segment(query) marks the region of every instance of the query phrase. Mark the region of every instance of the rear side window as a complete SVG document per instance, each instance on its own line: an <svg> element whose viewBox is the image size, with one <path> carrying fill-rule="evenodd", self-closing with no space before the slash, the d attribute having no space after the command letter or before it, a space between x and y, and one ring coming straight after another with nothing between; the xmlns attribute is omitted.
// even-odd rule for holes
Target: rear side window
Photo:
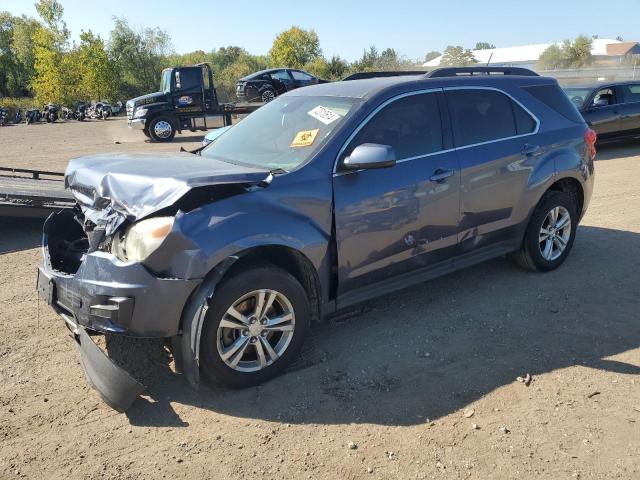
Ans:
<svg viewBox="0 0 640 480"><path fill-rule="evenodd" d="M398 160L421 156L443 150L442 127L436 93L428 93L407 96L394 101L386 106L373 116L356 135L345 151L346 156L350 155L356 146L366 143L373 143L393 146Z"/></svg>
<svg viewBox="0 0 640 480"><path fill-rule="evenodd" d="M523 87L524 90L532 95L538 100L542 102L569 120L576 123L583 123L584 121L577 109L566 94L562 91L558 85L551 84L547 85L541 85L527 86Z"/></svg>
<svg viewBox="0 0 640 480"><path fill-rule="evenodd" d="M623 93L623 103L635 103L640 102L640 83L635 85L624 85L620 87Z"/></svg>
<svg viewBox="0 0 640 480"><path fill-rule="evenodd" d="M311 76L303 72L295 70L291 71L293 77L295 80L304 81L308 81L313 80Z"/></svg>
<svg viewBox="0 0 640 480"><path fill-rule="evenodd" d="M458 147L507 138L522 134L530 133L535 130L536 122L528 113L504 94L493 90L472 89L446 91L446 94L453 120L453 126L455 143Z"/></svg>

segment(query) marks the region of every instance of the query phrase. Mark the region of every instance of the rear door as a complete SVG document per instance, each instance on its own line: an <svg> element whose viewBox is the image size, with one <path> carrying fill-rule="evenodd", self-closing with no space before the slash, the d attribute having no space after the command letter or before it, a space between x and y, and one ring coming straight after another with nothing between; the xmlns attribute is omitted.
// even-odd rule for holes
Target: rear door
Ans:
<svg viewBox="0 0 640 480"><path fill-rule="evenodd" d="M604 139L611 138L619 135L622 128L621 121L621 101L615 88L611 87L597 89L588 101L584 117L591 128L595 130L599 138Z"/></svg>
<svg viewBox="0 0 640 480"><path fill-rule="evenodd" d="M202 112L204 107L203 75L201 67L177 68L174 74L174 89L172 95L174 109L181 114Z"/></svg>
<svg viewBox="0 0 640 480"><path fill-rule="evenodd" d="M467 87L447 89L445 92L452 120L454 139L461 170L461 207L460 246L462 251L470 251L490 244L508 239L510 234L505 231L521 220L514 218L514 208L525 192L532 166L541 150L540 146L535 144L536 137L532 135L538 128L538 120L522 106L502 91L488 88Z"/></svg>
<svg viewBox="0 0 640 480"><path fill-rule="evenodd" d="M440 111L444 104L442 92L438 90L400 96L386 102L370 115L353 134L339 158L334 183L335 220L339 269L339 299L379 282L388 282L395 276L451 259L456 247L459 218L460 175L455 153L446 142ZM391 168L353 171L340 171L340 163L355 147L366 142L394 146L397 164Z"/></svg>
<svg viewBox="0 0 640 480"><path fill-rule="evenodd" d="M636 84L632 84L622 85L618 87L619 95L622 99L622 105L620 105L621 120L620 121L622 134L627 135L640 135L640 83Z"/></svg>

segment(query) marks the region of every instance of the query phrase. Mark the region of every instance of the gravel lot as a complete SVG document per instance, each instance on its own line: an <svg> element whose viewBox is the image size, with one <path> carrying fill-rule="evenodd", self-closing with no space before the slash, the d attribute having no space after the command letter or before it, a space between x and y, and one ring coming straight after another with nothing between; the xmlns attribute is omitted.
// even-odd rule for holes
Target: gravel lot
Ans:
<svg viewBox="0 0 640 480"><path fill-rule="evenodd" d="M335 324L316 326L300 360L289 373L256 389L232 391L204 387L196 393L174 372L172 360L162 342L107 338L108 349L150 388L125 416L109 409L85 382L74 346L61 320L35 296L35 272L39 259L39 222L0 218L0 478L130 479L165 478L279 478L596 479L640 479L640 142L600 148L595 193L568 261L557 271L543 275L524 272L501 258L376 300L352 317ZM170 151L197 146L202 135L182 136L169 145L145 143L140 132L128 132L122 119L0 128L0 164L62 171L72 156L109 151ZM528 387L515 379L528 373L534 378Z"/></svg>

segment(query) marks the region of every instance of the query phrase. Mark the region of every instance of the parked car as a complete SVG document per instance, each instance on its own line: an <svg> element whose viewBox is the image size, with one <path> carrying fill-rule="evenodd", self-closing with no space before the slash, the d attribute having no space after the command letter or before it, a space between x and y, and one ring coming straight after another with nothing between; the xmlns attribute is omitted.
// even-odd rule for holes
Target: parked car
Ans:
<svg viewBox="0 0 640 480"><path fill-rule="evenodd" d="M281 68L273 69L263 70L244 77L236 82L236 95L239 100L250 102L268 102L280 95L297 88L326 82L304 71L294 69Z"/></svg>
<svg viewBox="0 0 640 480"><path fill-rule="evenodd" d="M290 92L270 102L222 134L198 154L115 154L82 157L69 162L65 180L79 205L50 216L44 226L43 261L37 281L39 293L61 315L79 343L87 376L109 404L123 411L144 388L93 345L86 331L171 339L186 380L197 386L200 374L212 382L232 387L252 387L284 371L297 355L312 322L380 295L506 254L531 271L544 272L558 268L568 256L593 190L596 137L554 79L541 77L527 70L512 76L509 69L477 67L473 69L444 69L420 78L395 77L323 84ZM457 75L471 71L492 75Z"/></svg>
<svg viewBox="0 0 640 480"><path fill-rule="evenodd" d="M597 134L599 141L605 141L640 136L640 82L631 82L599 83L594 85L565 87L564 91L579 110L587 123Z"/></svg>

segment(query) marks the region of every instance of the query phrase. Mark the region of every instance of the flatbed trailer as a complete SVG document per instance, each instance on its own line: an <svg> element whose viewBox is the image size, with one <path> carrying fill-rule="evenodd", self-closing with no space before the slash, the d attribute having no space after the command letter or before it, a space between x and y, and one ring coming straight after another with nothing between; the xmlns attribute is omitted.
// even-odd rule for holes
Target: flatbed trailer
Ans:
<svg viewBox="0 0 640 480"><path fill-rule="evenodd" d="M64 174L59 172L6 167L0 167L0 217L19 217L42 218L48 216L51 212L73 207L75 202L72 195L64 186Z"/></svg>

